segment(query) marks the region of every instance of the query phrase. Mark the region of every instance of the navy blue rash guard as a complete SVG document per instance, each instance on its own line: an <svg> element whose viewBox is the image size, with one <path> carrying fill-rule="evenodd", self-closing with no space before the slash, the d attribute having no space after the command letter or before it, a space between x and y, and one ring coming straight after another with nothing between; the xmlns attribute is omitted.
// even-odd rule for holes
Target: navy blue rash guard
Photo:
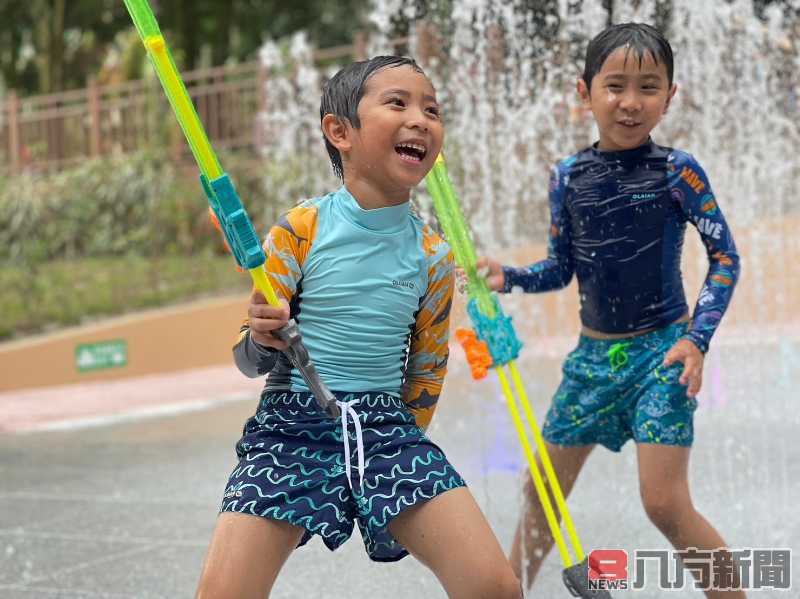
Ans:
<svg viewBox="0 0 800 599"><path fill-rule="evenodd" d="M665 326L688 313L681 273L681 254L687 220L696 227L707 250L710 266L686 336L703 352L707 352L709 342L730 302L740 269L735 243L703 170L691 154L649 142L631 150L606 152L590 147L558 163L551 176L549 197L551 216L548 257L527 267L504 267L506 293L519 286L526 292L543 292L565 287L576 273L579 287L581 321L585 327L607 334L626 334Z"/></svg>

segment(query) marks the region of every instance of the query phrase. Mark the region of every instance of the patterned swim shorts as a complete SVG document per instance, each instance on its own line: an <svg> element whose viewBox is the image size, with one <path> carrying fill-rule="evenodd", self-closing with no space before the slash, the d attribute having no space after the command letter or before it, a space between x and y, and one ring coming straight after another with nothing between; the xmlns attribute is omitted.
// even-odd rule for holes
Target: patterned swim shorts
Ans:
<svg viewBox="0 0 800 599"><path fill-rule="evenodd" d="M679 362L665 368L662 363L667 351L685 334L688 324L678 323L635 337L613 340L599 340L581 336L578 345L568 356L563 367L563 378L548 412L543 430L544 439L554 444L572 446L599 443L617 452L631 438L637 443L691 446L693 439L693 416L698 401L687 396L687 387L678 382L684 366Z"/></svg>
<svg viewBox="0 0 800 599"><path fill-rule="evenodd" d="M440 448L426 437L401 399L393 395L373 392L336 393L342 412L342 418L333 419L320 411L311 393L264 391L256 413L246 422L242 436L236 446L239 463L230 476L220 511L245 513L287 522L307 530L299 545L303 545L315 534L320 536L329 549L334 550L349 538L357 520L369 557L375 561L396 561L409 554L387 530L388 523L406 508L422 503L444 492L466 485Z"/></svg>

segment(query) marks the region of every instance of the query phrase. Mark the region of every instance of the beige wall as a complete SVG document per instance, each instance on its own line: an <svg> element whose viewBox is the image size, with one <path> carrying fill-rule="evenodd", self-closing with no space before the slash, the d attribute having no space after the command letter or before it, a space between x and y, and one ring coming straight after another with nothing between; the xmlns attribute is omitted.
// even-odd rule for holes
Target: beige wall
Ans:
<svg viewBox="0 0 800 599"><path fill-rule="evenodd" d="M66 330L55 334L34 337L0 345L0 391L81 382L116 379L125 377L166 372L226 363L231 361L231 349L246 311L248 295L214 299L112 319L88 326ZM81 373L77 370L75 356L76 345L115 339L127 340L127 366Z"/></svg>

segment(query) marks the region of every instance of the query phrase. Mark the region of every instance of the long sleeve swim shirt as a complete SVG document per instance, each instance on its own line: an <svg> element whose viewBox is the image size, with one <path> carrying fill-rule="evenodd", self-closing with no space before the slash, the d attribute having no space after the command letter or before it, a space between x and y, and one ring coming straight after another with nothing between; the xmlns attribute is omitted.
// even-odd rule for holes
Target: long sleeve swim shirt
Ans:
<svg viewBox="0 0 800 599"><path fill-rule="evenodd" d="M549 197L551 220L547 258L526 267L504 267L506 293L519 286L526 292L543 292L566 287L573 275L577 276L580 299L580 316L583 326L607 334L623 334L663 327L688 313L681 272L681 255L687 221L695 226L707 251L709 268L686 335L702 352L706 352L711 338L730 302L740 271L740 261L731 232L718 205L704 170L689 153L648 142L644 146L624 151L600 151L594 145L558 163L551 174Z"/></svg>
<svg viewBox="0 0 800 599"><path fill-rule="evenodd" d="M364 211L344 186L336 192L306 201L285 213L271 229L265 243L268 276L277 293L290 303L290 316L297 321L305 345L323 382L332 390L346 392L379 391L401 396L421 427L427 426L433 415L445 375L448 356L449 317L453 292L454 264L448 244L411 212L408 203ZM237 367L250 378L268 374L266 390L309 391L307 385L283 353L260 346L249 337L249 323L245 321L233 350Z"/></svg>

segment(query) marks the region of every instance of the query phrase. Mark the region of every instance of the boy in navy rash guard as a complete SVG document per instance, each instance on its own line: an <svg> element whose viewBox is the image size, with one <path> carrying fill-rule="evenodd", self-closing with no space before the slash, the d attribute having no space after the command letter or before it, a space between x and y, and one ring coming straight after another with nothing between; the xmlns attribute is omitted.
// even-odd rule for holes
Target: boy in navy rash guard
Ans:
<svg viewBox="0 0 800 599"><path fill-rule="evenodd" d="M732 236L701 166L689 153L655 144L649 134L667 110L674 95L672 50L667 40L650 25L627 23L604 29L588 46L584 73L578 84L579 95L597 120L600 141L555 165L550 182L551 221L548 258L518 269L485 258L480 261L492 289L506 293L515 288L534 293L564 288L576 274L579 286L582 328L578 346L565 359L562 381L546 417L543 433L559 481L567 494L594 446L599 443L616 452L631 438L637 443L641 497L648 516L676 548L720 549L726 543L693 506L688 486L688 464L693 435L693 413L701 384L704 355L728 305L739 274L739 259ZM525 489L526 509L518 527L511 553L511 562L521 577L524 546L530 585L553 541L529 479ZM696 226L707 251L710 269L690 319L679 266L686 222ZM707 597L744 597L742 590L707 590Z"/></svg>

